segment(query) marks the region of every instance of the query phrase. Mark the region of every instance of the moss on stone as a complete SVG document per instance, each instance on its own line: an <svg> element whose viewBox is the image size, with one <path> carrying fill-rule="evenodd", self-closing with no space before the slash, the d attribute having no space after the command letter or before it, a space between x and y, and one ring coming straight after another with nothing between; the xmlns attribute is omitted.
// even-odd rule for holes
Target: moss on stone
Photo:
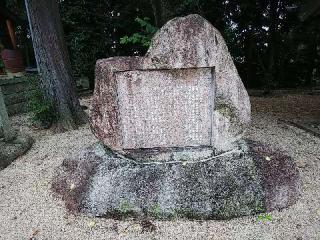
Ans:
<svg viewBox="0 0 320 240"><path fill-rule="evenodd" d="M163 212L161 208L159 203L156 204L149 209L147 210L147 214L157 219L162 219L163 217Z"/></svg>
<svg viewBox="0 0 320 240"><path fill-rule="evenodd" d="M117 211L121 214L126 214L134 212L133 209L135 208L128 202L130 201L124 200L122 202L121 200L119 207L118 206Z"/></svg>
<svg viewBox="0 0 320 240"><path fill-rule="evenodd" d="M176 215L180 218L195 219L204 219L203 215L196 211L190 208L181 208L183 209L179 209L175 210Z"/></svg>
<svg viewBox="0 0 320 240"><path fill-rule="evenodd" d="M219 112L222 115L227 118L232 122L233 122L234 118L235 120L237 116L236 113L236 109L230 104L223 102L217 101L215 108L215 110Z"/></svg>

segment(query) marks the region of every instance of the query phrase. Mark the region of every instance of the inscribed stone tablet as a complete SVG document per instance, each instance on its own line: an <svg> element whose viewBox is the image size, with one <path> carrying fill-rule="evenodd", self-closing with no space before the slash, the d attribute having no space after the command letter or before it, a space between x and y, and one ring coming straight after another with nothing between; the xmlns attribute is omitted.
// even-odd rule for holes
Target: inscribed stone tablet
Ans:
<svg viewBox="0 0 320 240"><path fill-rule="evenodd" d="M199 68L197 69L182 69L160 70L140 70L117 72L115 74L117 84L120 125L123 149L163 147L207 146L211 145L213 99L214 99L213 68Z"/></svg>

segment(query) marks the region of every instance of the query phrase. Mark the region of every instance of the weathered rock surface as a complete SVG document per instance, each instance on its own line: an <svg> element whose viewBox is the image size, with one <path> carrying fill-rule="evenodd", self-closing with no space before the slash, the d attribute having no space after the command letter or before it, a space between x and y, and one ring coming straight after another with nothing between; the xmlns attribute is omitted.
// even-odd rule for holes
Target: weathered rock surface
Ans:
<svg viewBox="0 0 320 240"><path fill-rule="evenodd" d="M76 156L65 160L54 179L53 188L65 201L68 209L75 212L79 211L96 216L112 217L117 216L151 216L159 218L183 217L205 219L225 219L284 208L294 203L298 195L298 175L292 160L278 151L274 152L257 143L251 143L239 142L240 149L212 159L193 160L177 159L171 163L155 162L145 162L138 159L134 160L120 156L99 144L93 145ZM265 156L271 156L271 161L265 160Z"/></svg>
<svg viewBox="0 0 320 240"><path fill-rule="evenodd" d="M221 34L209 23L197 14L171 20L155 34L150 48L145 57L123 57L98 60L96 67L96 84L91 114L91 126L94 133L102 143L94 145L75 156L64 161L53 182L53 188L64 200L68 209L75 212L82 212L96 216L152 216L158 218L184 217L206 219L225 219L284 208L294 203L298 195L298 175L291 158L279 152L274 152L258 143L241 140L242 134L250 120L250 104L248 95L239 77Z"/></svg>
<svg viewBox="0 0 320 240"><path fill-rule="evenodd" d="M235 147L236 143L241 137L246 126L250 121L250 104L248 95L238 74L224 40L218 30L199 15L190 15L182 18L176 18L170 21L155 34L148 52L145 57L120 57L98 60L96 66L96 83L93 104L91 110L91 124L94 134L107 146L115 150L121 151L127 149L165 147L210 146L219 152L229 150Z"/></svg>
<svg viewBox="0 0 320 240"><path fill-rule="evenodd" d="M18 132L16 136L13 140L6 142L2 139L1 141L0 139L0 169L7 167L10 163L30 149L33 143L33 139L30 136L22 134Z"/></svg>

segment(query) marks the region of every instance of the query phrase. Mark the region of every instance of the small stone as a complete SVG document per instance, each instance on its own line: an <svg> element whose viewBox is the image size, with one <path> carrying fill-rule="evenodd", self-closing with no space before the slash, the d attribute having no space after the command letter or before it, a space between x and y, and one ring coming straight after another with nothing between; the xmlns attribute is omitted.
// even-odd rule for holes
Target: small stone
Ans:
<svg viewBox="0 0 320 240"><path fill-rule="evenodd" d="M38 235L40 231L38 230L40 229L33 229L31 235L29 239L32 240L34 240L36 235Z"/></svg>
<svg viewBox="0 0 320 240"><path fill-rule="evenodd" d="M142 227L138 224L134 224L133 227L134 231L142 232L140 231L142 231Z"/></svg>
<svg viewBox="0 0 320 240"><path fill-rule="evenodd" d="M73 182L70 186L70 190L74 190L76 186L75 185Z"/></svg>
<svg viewBox="0 0 320 240"><path fill-rule="evenodd" d="M96 226L96 222L94 221L90 221L88 224L89 227L92 228Z"/></svg>
<svg viewBox="0 0 320 240"><path fill-rule="evenodd" d="M265 157L266 161L271 161L271 158L268 156Z"/></svg>
<svg viewBox="0 0 320 240"><path fill-rule="evenodd" d="M297 163L297 167L302 168L303 168L307 167L307 163L304 161L301 160L297 161L296 165Z"/></svg>

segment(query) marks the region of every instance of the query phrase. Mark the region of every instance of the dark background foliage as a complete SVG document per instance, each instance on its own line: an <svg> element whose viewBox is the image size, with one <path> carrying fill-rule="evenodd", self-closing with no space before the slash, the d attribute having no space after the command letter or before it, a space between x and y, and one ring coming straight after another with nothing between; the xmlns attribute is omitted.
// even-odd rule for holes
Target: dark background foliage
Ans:
<svg viewBox="0 0 320 240"><path fill-rule="evenodd" d="M131 36L135 33L143 33L144 29L134 20L138 17L141 19L148 18L151 25L161 27L165 22L174 17L195 13L200 14L212 23L224 36L242 79L247 87L254 88L264 88L267 92L276 88L297 88L314 87L319 76L320 50L320 17L313 17L303 21L298 17L301 12L301 7L304 1L296 0L260 0L256 1L246 0L134 0L127 1L122 0L60 0L61 15L68 47L75 76L88 76L93 86L94 72L94 67L96 59L124 55L143 55L147 49L143 44L129 42L125 44L120 44L120 40L124 35ZM8 6L23 17L23 9L17 0L6 0Z"/></svg>

